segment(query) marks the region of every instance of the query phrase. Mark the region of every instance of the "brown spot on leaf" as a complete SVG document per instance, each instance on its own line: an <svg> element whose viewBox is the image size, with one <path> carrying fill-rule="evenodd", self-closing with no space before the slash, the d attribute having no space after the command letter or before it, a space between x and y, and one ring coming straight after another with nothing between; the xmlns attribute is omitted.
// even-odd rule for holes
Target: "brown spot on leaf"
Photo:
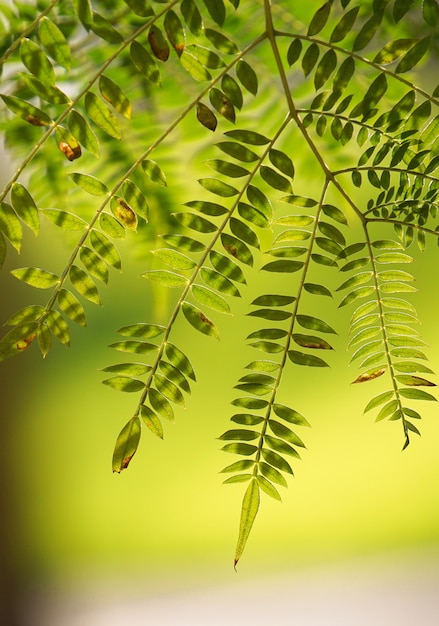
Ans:
<svg viewBox="0 0 439 626"><path fill-rule="evenodd" d="M385 367L374 371L370 373L365 373L360 375L357 379L352 382L352 384L367 382L376 378L379 377L385 373L387 368Z"/></svg>
<svg viewBox="0 0 439 626"><path fill-rule="evenodd" d="M60 151L64 154L69 161L72 161L80 157L82 154L81 148L79 144L72 146L68 143L64 141L59 143L59 147Z"/></svg>
<svg viewBox="0 0 439 626"><path fill-rule="evenodd" d="M31 114L29 114L23 119L29 123L35 126L45 126L47 125L46 122L45 122L39 118Z"/></svg>
<svg viewBox="0 0 439 626"><path fill-rule="evenodd" d="M25 338L21 339L17 342L16 346L18 351L23 351L28 348L28 347L35 337L35 333L34 333Z"/></svg>

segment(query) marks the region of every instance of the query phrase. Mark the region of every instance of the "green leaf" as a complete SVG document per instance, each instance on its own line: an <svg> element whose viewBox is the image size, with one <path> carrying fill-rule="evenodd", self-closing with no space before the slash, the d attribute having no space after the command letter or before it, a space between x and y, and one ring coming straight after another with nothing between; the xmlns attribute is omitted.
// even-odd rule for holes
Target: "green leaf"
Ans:
<svg viewBox="0 0 439 626"><path fill-rule="evenodd" d="M242 504L238 540L235 552L234 565L235 568L242 555L259 508L260 499L259 490L259 485L257 479L253 478L246 489Z"/></svg>
<svg viewBox="0 0 439 626"><path fill-rule="evenodd" d="M116 390L132 393L142 391L145 387L145 383L138 379L128 376L116 376L103 380L102 383Z"/></svg>
<svg viewBox="0 0 439 626"><path fill-rule="evenodd" d="M107 264L116 269L121 269L121 261L120 256L115 246L108 238L108 237L99 231L92 230L90 237L91 244L94 249L104 260Z"/></svg>
<svg viewBox="0 0 439 626"><path fill-rule="evenodd" d="M157 324L138 323L134 324L131 324L118 329L118 333L124 336L131 337L135 337L145 339L152 338L156 337L160 335L165 331L165 327Z"/></svg>
<svg viewBox="0 0 439 626"><path fill-rule="evenodd" d="M110 136L116 139L121 139L121 133L119 124L117 119L102 99L92 92L88 91L85 97L85 108L90 119L102 130Z"/></svg>
<svg viewBox="0 0 439 626"><path fill-rule="evenodd" d="M200 123L208 129L214 132L218 124L217 119L215 115L210 108L201 102L197 103L197 118Z"/></svg>
<svg viewBox="0 0 439 626"><path fill-rule="evenodd" d="M309 23L307 35L311 37L317 34L322 30L326 23L330 14L331 8L331 2L325 2L314 14Z"/></svg>
<svg viewBox="0 0 439 626"><path fill-rule="evenodd" d="M99 79L99 89L102 97L114 107L113 108L129 120L131 117L131 103L126 95L119 86L111 79L104 75L101 75Z"/></svg>
<svg viewBox="0 0 439 626"><path fill-rule="evenodd" d="M214 87L209 91L209 98L212 105L217 111L219 113L229 121L234 123L236 118L235 110L233 105L229 98L220 90Z"/></svg>
<svg viewBox="0 0 439 626"><path fill-rule="evenodd" d="M95 304L101 305L101 303L98 291L93 281L87 273L79 267L72 265L69 271L69 277L72 284L79 293L88 300Z"/></svg>
<svg viewBox="0 0 439 626"><path fill-rule="evenodd" d="M401 263L413 263L413 258L405 253L397 252L393 252L391 253L384 253L379 255L375 257L375 261L380 264Z"/></svg>
<svg viewBox="0 0 439 626"><path fill-rule="evenodd" d="M37 328L37 333L36 333L38 345L40 349L43 358L45 358L49 352L52 344L52 334L47 325L44 324Z"/></svg>
<svg viewBox="0 0 439 626"><path fill-rule="evenodd" d="M155 84L160 84L160 71L154 59L145 48L144 46L137 41L132 41L130 48L130 56L135 66L141 74L143 74L147 80Z"/></svg>
<svg viewBox="0 0 439 626"><path fill-rule="evenodd" d="M230 156L240 161L247 163L254 162L259 158L257 154L245 147L240 144L233 142L221 142L217 144L218 148Z"/></svg>
<svg viewBox="0 0 439 626"><path fill-rule="evenodd" d="M59 277L53 273L42 269L30 267L23 267L11 271L11 274L16 278L34 287L41 289L46 289L53 286L59 282Z"/></svg>
<svg viewBox="0 0 439 626"><path fill-rule="evenodd" d="M53 104L66 104L70 102L68 96L57 87L45 84L38 78L30 74L20 72L19 75L26 83L29 89L42 99Z"/></svg>
<svg viewBox="0 0 439 626"><path fill-rule="evenodd" d="M161 374L156 373L154 376L154 383L158 391L164 396L172 402L180 405L184 407L185 405L184 397L182 393L174 383L165 376Z"/></svg>
<svg viewBox="0 0 439 626"><path fill-rule="evenodd" d="M206 28L204 33L206 37L219 51L230 55L239 53L239 49L233 41L222 33L209 28ZM215 0L211 0L212 4Z"/></svg>
<svg viewBox="0 0 439 626"><path fill-rule="evenodd" d="M352 9L344 14L334 28L330 37L330 42L335 43L340 41L344 39L348 33L350 33L354 24L360 8L360 6L357 6Z"/></svg>
<svg viewBox="0 0 439 626"><path fill-rule="evenodd" d="M304 54L302 58L302 67L305 77L309 75L312 71L318 59L320 52L318 45L313 41L308 47Z"/></svg>
<svg viewBox="0 0 439 626"><path fill-rule="evenodd" d="M134 340L125 340L127 341L114 342L108 346L118 351L130 353L143 354L147 354L153 352L157 350L157 345L147 342L140 341Z"/></svg>
<svg viewBox="0 0 439 626"><path fill-rule="evenodd" d="M274 434L288 442L294 445L301 447L305 447L305 444L303 442L292 430L281 423L271 419L269 422L269 427Z"/></svg>
<svg viewBox="0 0 439 626"><path fill-rule="evenodd" d="M229 305L225 299L210 289L200 285L193 284L191 288L192 294L199 304L206 306L214 310L218 311L222 313L230 314L232 313Z"/></svg>
<svg viewBox="0 0 439 626"><path fill-rule="evenodd" d="M356 52L357 51L365 48L370 42L374 36L378 29L381 23L383 16L383 12L382 10L373 14L363 25L357 34L351 49Z"/></svg>
<svg viewBox="0 0 439 626"><path fill-rule="evenodd" d="M202 333L219 339L219 335L215 325L202 311L190 303L185 301L182 304L182 310L184 315L190 324L197 330Z"/></svg>
<svg viewBox="0 0 439 626"><path fill-rule="evenodd" d="M124 239L125 237L125 229L122 225L116 218L109 214L105 212L100 214L99 220L99 224L103 232L113 238Z"/></svg>
<svg viewBox="0 0 439 626"><path fill-rule="evenodd" d="M76 185L80 187L89 194L98 196L105 195L109 193L109 191L106 185L93 176L80 173L74 172L68 174L72 179Z"/></svg>
<svg viewBox="0 0 439 626"><path fill-rule="evenodd" d="M124 41L123 37L114 27L111 22L97 12L93 11L93 20L90 26L91 30L100 38L111 43L120 43Z"/></svg>
<svg viewBox="0 0 439 626"><path fill-rule="evenodd" d="M327 81L337 66L337 55L333 49L329 49L323 56L320 61L316 69L314 76L314 84L316 90L320 89Z"/></svg>
<svg viewBox="0 0 439 626"><path fill-rule="evenodd" d="M276 452L272 450L262 449L262 455L265 461L269 464L284 472L288 473L293 475L293 472L289 464L281 455Z"/></svg>
<svg viewBox="0 0 439 626"><path fill-rule="evenodd" d="M20 49L20 56L23 63L28 70L39 79L40 79L43 84L54 85L56 78L54 68L41 47L37 43L27 38L21 40Z"/></svg>
<svg viewBox="0 0 439 626"><path fill-rule="evenodd" d="M206 248L204 244L189 237L183 235L175 234L166 234L162 236L163 240L178 249L181 249L192 252L197 253L203 252Z"/></svg>
<svg viewBox="0 0 439 626"><path fill-rule="evenodd" d="M220 159L211 159L206 161L207 165L216 171L228 177L237 178L249 175L249 171L242 167L233 163Z"/></svg>
<svg viewBox="0 0 439 626"><path fill-rule="evenodd" d="M185 32L182 24L179 18L176 13L172 9L166 13L164 23L165 29L168 37L172 45L177 52L177 53L184 51L185 45ZM165 58L160 60L166 60Z"/></svg>
<svg viewBox="0 0 439 626"><path fill-rule="evenodd" d="M389 42L378 52L373 61L376 63L383 65L387 65L393 62L408 50L417 41L414 39L398 39Z"/></svg>
<svg viewBox="0 0 439 626"><path fill-rule="evenodd" d="M414 68L421 60L425 55L430 47L431 41L431 36L427 36L416 43L407 51L402 59L397 66L395 71L397 74L406 72Z"/></svg>
<svg viewBox="0 0 439 626"><path fill-rule="evenodd" d="M239 442L239 443L234 442L234 443L227 444L221 448L224 451L229 453L238 454L244 456L249 456L253 454L257 451L257 446L251 444L243 443Z"/></svg>
<svg viewBox="0 0 439 626"><path fill-rule="evenodd" d="M202 267L200 271L200 275L203 281L209 286L216 290L229 295L236 297L240 297L240 293L236 286L225 276L216 271L206 267Z"/></svg>
<svg viewBox="0 0 439 626"><path fill-rule="evenodd" d="M48 17L45 16L40 19L38 34L40 42L51 58L55 60L55 62L69 70L71 65L71 60L70 49L66 39L63 33L56 24L51 21Z"/></svg>
<svg viewBox="0 0 439 626"><path fill-rule="evenodd" d="M291 361L296 364L305 366L318 367L329 367L329 365L322 359L318 357L293 350L289 350L288 355Z"/></svg>
<svg viewBox="0 0 439 626"><path fill-rule="evenodd" d="M181 275L167 270L149 270L141 274L141 276L161 285L166 287L171 288L181 287L187 284L188 279Z"/></svg>
<svg viewBox="0 0 439 626"><path fill-rule="evenodd" d="M400 395L406 398L411 399L418 400L437 401L437 399L431 394L419 389L407 388L403 388L399 390Z"/></svg>
<svg viewBox="0 0 439 626"><path fill-rule="evenodd" d="M59 308L73 321L84 327L88 326L87 325L86 318L84 308L76 297L69 291L65 289L61 289L58 293L57 300Z"/></svg>
<svg viewBox="0 0 439 626"><path fill-rule="evenodd" d="M213 20L221 27L224 23L226 14L223 0L203 0L206 7Z"/></svg>
<svg viewBox="0 0 439 626"><path fill-rule="evenodd" d="M276 260L268 263L261 267L262 270L270 272L287 273L293 273L301 269L304 265L304 263L300 261L284 260Z"/></svg>
<svg viewBox="0 0 439 626"><path fill-rule="evenodd" d="M191 32L197 37L201 34L203 27L203 22L202 17L194 0L183 0L180 5L180 9L184 19Z"/></svg>
<svg viewBox="0 0 439 626"><path fill-rule="evenodd" d="M232 405L245 408L252 410L257 410L265 407L268 405L268 401L257 398L249 397L241 397L243 398L238 398L232 401Z"/></svg>
<svg viewBox="0 0 439 626"><path fill-rule="evenodd" d="M92 154L98 159L100 152L99 142L93 130L87 120L76 110L72 110L68 117L68 126L72 134L79 142L82 145Z"/></svg>
<svg viewBox="0 0 439 626"><path fill-rule="evenodd" d="M248 226L240 220L236 218L231 217L229 221L229 225L232 233L242 241L260 250L260 243L258 238L255 232Z"/></svg>
<svg viewBox="0 0 439 626"><path fill-rule="evenodd" d="M76 13L79 19L86 29L88 31L91 25L93 20L93 16L91 4L90 0L73 0L73 5Z"/></svg>
<svg viewBox="0 0 439 626"><path fill-rule="evenodd" d="M224 133L226 136L231 137L237 141L247 144L260 146L268 144L270 141L267 137L257 132L250 130L238 130L231 130ZM218 147L232 156L236 156L232 153L226 151L235 149L240 151L243 147L233 142L222 142L216 145ZM249 160L257 160L259 157L253 152L245 148L244 150L248 150L246 154L250 153L251 157ZM245 161L247 159L242 159L237 156L235 157Z"/></svg>
<svg viewBox="0 0 439 626"><path fill-rule="evenodd" d="M192 54L186 50L184 50L180 57L180 62L185 69L190 75L193 78L198 81L208 81L212 79L210 72L204 67L197 57Z"/></svg>
<svg viewBox="0 0 439 626"><path fill-rule="evenodd" d="M281 175L272 168L264 165L265 166L261 166L260 171L261 178L269 185L274 189L279 190L285 192L292 192L292 187L291 183L288 179Z"/></svg>
<svg viewBox="0 0 439 626"><path fill-rule="evenodd" d="M162 417L170 421L174 421L174 412L171 404L160 392L153 388L150 388L148 392L149 401L153 409Z"/></svg>
<svg viewBox="0 0 439 626"><path fill-rule="evenodd" d="M21 324L25 322L30 322L37 321L44 316L45 310L42 306L38 305L30 305L15 313L10 317L7 320L4 325L11 325L13 326Z"/></svg>
<svg viewBox="0 0 439 626"><path fill-rule="evenodd" d="M402 384L410 386L427 386L429 387L436 386L436 384L428 380L418 376L408 375L396 375L396 379Z"/></svg>
<svg viewBox="0 0 439 626"><path fill-rule="evenodd" d="M190 386L184 374L178 369L168 362L161 359L159 365L161 370L166 377L170 381L175 384L179 386L182 390L189 394L191 393Z"/></svg>
<svg viewBox="0 0 439 626"><path fill-rule="evenodd" d="M0 94L0 96L8 108L19 117L33 126L51 126L51 120L49 116L40 109L22 99L15 96L11 96Z"/></svg>
<svg viewBox="0 0 439 626"><path fill-rule="evenodd" d="M73 231L84 230L87 226L87 222L81 218L72 213L65 211L57 209L43 209L42 214L51 222L64 230L69 231Z"/></svg>
<svg viewBox="0 0 439 626"><path fill-rule="evenodd" d="M173 364L177 368L188 377L195 381L196 379L195 373L189 360L184 354L184 353L171 343L167 343L165 349L166 355Z"/></svg>
<svg viewBox="0 0 439 626"><path fill-rule="evenodd" d="M150 180L160 186L166 187L167 185L166 178L163 171L157 163L148 159L142 160L142 168L145 173Z"/></svg>
<svg viewBox="0 0 439 626"><path fill-rule="evenodd" d="M39 231L39 216L37 207L32 197L25 187L20 183L14 182L11 189L11 199L12 205L19 218L30 228L35 235L37 235Z"/></svg>
<svg viewBox="0 0 439 626"><path fill-rule="evenodd" d="M236 80L229 74L225 74L221 81L221 86L222 90L227 97L233 105L239 109L241 109L243 105L243 95L240 87Z"/></svg>
<svg viewBox="0 0 439 626"><path fill-rule="evenodd" d="M141 217L146 221L148 221L148 216L149 208L148 203L145 197L138 187L130 180L126 180L122 186L122 193L126 202L137 215Z"/></svg>
<svg viewBox="0 0 439 626"><path fill-rule="evenodd" d="M211 251L209 257L212 264L215 269L224 277L235 281L246 285L245 277L240 267L230 259L226 256L220 253L215 251Z"/></svg>
<svg viewBox="0 0 439 626"><path fill-rule="evenodd" d="M27 349L34 339L36 335L38 327L38 322L34 321L17 326L4 335L0 340L0 361L3 361L22 352Z"/></svg>
<svg viewBox="0 0 439 626"><path fill-rule="evenodd" d="M124 0L126 4L130 7L135 14L141 17L149 17L154 15L152 8L143 0Z"/></svg>
<svg viewBox="0 0 439 626"><path fill-rule="evenodd" d="M152 253L164 263L174 269L181 270L189 270L194 268L196 264L194 261L185 255L179 252L169 248L160 248L152 251Z"/></svg>
<svg viewBox="0 0 439 626"><path fill-rule="evenodd" d="M248 469L249 469L254 466L254 461L246 459L243 459L229 465L220 472L222 473L226 473L231 472L242 471Z"/></svg>
<svg viewBox="0 0 439 626"><path fill-rule="evenodd" d="M246 429L233 429L225 432L219 438L220 440L233 441L251 441L256 439L260 436L258 432Z"/></svg>
<svg viewBox="0 0 439 626"><path fill-rule="evenodd" d="M233 422L244 425L257 425L263 422L264 418L260 416L252 414L244 413L234 415L230 418Z"/></svg>
<svg viewBox="0 0 439 626"><path fill-rule="evenodd" d="M339 308L345 306L358 299L367 297L375 292L375 288L372 284L371 286L365 286L359 287L353 290L345 296L339 304Z"/></svg>
<svg viewBox="0 0 439 626"><path fill-rule="evenodd" d="M277 490L272 483L263 476L259 475L256 478L261 489L268 495L276 500L281 501L281 497Z"/></svg>
<svg viewBox="0 0 439 626"><path fill-rule="evenodd" d="M290 67L299 59L301 54L303 45L301 39L295 38L291 43L288 49L287 54L287 60Z"/></svg>
<svg viewBox="0 0 439 626"><path fill-rule="evenodd" d="M203 233L212 233L217 231L217 228L215 224L203 217L189 212L182 213L174 213L173 215L181 224L187 228Z"/></svg>
<svg viewBox="0 0 439 626"><path fill-rule="evenodd" d="M258 81L256 72L253 69L247 62L241 59L236 66L236 73L239 80L243 86L248 91L253 95L256 95L258 90Z"/></svg>
<svg viewBox="0 0 439 626"><path fill-rule="evenodd" d="M290 423L303 426L311 426L308 422L301 414L294 410L286 406L281 404L275 403L273 405L273 409L276 415L282 419Z"/></svg>
<svg viewBox="0 0 439 626"><path fill-rule="evenodd" d="M253 265L253 256L250 250L245 243L237 238L227 234L228 233L221 233L221 241L223 246L227 253L231 255L234 258L243 263L252 267Z"/></svg>
<svg viewBox="0 0 439 626"><path fill-rule="evenodd" d="M152 433L162 439L163 439L163 428L159 418L148 406L142 404L140 411L141 418L143 422Z"/></svg>
<svg viewBox="0 0 439 626"><path fill-rule="evenodd" d="M426 23L430 26L434 28L437 24L439 19L439 7L436 0L424 0L422 6L423 16Z"/></svg>
<svg viewBox="0 0 439 626"><path fill-rule="evenodd" d="M140 439L141 432L140 421L138 417L132 417L124 427L117 438L113 455L112 464L113 472L119 473L127 468L137 450Z"/></svg>

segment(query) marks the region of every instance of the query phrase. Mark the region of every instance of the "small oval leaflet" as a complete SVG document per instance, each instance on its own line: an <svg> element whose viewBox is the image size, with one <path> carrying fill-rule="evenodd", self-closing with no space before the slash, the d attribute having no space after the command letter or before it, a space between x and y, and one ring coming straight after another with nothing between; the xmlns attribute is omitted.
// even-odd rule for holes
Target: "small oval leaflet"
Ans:
<svg viewBox="0 0 439 626"><path fill-rule="evenodd" d="M120 433L116 441L112 462L112 466L113 472L119 473L127 468L137 450L140 439L141 433L140 421L138 417L134 417L126 424Z"/></svg>

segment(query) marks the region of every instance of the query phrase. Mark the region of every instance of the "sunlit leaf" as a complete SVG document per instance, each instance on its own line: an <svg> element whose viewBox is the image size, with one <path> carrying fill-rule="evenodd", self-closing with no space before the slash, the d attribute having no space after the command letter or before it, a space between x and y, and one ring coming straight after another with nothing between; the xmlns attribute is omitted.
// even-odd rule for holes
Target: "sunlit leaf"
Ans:
<svg viewBox="0 0 439 626"><path fill-rule="evenodd" d="M258 511L260 502L259 487L256 478L252 479L247 488L242 503L240 524L238 540L235 553L234 566L236 566L243 553L247 541L256 516Z"/></svg>
<svg viewBox="0 0 439 626"><path fill-rule="evenodd" d="M142 404L140 412L141 418L143 422L149 429L152 433L162 439L163 439L163 428L159 418L148 406Z"/></svg>
<svg viewBox="0 0 439 626"><path fill-rule="evenodd" d="M63 33L56 24L51 21L46 15L40 21L38 34L40 42L43 47L52 58L60 65L64 67L68 70L70 69L71 59L70 49L66 39Z"/></svg>
<svg viewBox="0 0 439 626"><path fill-rule="evenodd" d="M137 450L141 434L140 421L138 417L132 417L124 427L117 438L113 455L112 464L113 471L118 473L127 468Z"/></svg>
<svg viewBox="0 0 439 626"><path fill-rule="evenodd" d="M19 218L33 231L35 235L39 233L39 216L37 207L32 197L26 188L20 183L16 182L12 185L11 194L11 199L12 205Z"/></svg>
<svg viewBox="0 0 439 626"><path fill-rule="evenodd" d="M219 339L219 333L214 323L199 309L190 303L185 301L182 305L182 310L184 315L190 324L197 330L202 333Z"/></svg>
<svg viewBox="0 0 439 626"><path fill-rule="evenodd" d="M126 119L131 119L131 103L126 95L119 86L111 79L104 75L101 75L99 79L99 89L103 98L113 106L115 110L122 114Z"/></svg>
<svg viewBox="0 0 439 626"><path fill-rule="evenodd" d="M89 194L99 196L107 194L109 190L106 185L93 176L81 173L74 172L68 174L76 184Z"/></svg>
<svg viewBox="0 0 439 626"><path fill-rule="evenodd" d="M72 265L69 271L69 277L72 284L81 295L93 303L100 305L101 303L98 291L95 284L87 272L76 266Z"/></svg>
<svg viewBox="0 0 439 626"><path fill-rule="evenodd" d="M82 305L73 293L65 289L61 289L58 293L57 300L59 308L73 321L84 327L87 326L86 318L84 309Z"/></svg>
<svg viewBox="0 0 439 626"><path fill-rule="evenodd" d="M58 283L59 277L53 273L39 268L29 267L23 267L11 271L11 274L16 278L34 287L41 289L46 289L51 287Z"/></svg>

